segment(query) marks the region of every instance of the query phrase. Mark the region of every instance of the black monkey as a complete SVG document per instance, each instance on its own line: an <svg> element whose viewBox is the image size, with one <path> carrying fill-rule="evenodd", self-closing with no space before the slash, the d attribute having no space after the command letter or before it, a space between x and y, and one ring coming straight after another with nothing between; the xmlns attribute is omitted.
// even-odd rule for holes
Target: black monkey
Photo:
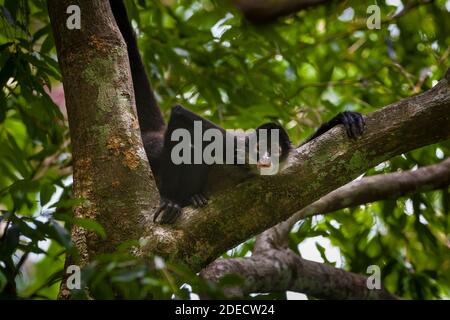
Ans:
<svg viewBox="0 0 450 320"><path fill-rule="evenodd" d="M180 106L176 106L172 108L169 122L166 126L146 74L138 48L136 38L127 14L123 0L110 0L111 8L120 31L127 45L130 67L132 75L138 118L144 146L146 152L161 195L161 203L154 215L154 221L161 214L160 223L173 223L181 212L181 208L187 205L202 206L207 205L207 199L204 194L208 175L211 165L203 164L174 164L171 158L171 152L176 143L171 140L173 131L177 129L185 129L193 135L194 128L194 121L200 121L204 130L212 128L221 131L221 139L225 142L228 134L225 130L204 118ZM260 157L257 151L256 168L271 167L271 153L277 153L280 161L286 159L291 148L291 144L287 133L280 125L273 123L266 123L256 129L256 149L261 143L260 129L265 129L269 140L273 130L278 130L279 143L276 151L269 147ZM349 138L356 138L362 134L364 127L363 117L357 112L344 112L339 114L330 121L324 124L310 137L304 143L309 142L337 125L343 124ZM246 138L246 155L250 153L248 141L252 139L250 135ZM206 145L203 142L200 148L204 149ZM194 147L190 151L194 153ZM269 141L266 145L271 146Z"/></svg>

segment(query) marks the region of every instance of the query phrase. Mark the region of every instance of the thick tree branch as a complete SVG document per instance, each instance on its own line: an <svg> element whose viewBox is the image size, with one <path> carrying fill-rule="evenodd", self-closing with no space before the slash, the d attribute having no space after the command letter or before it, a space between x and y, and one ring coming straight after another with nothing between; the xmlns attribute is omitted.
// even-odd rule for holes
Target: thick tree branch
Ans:
<svg viewBox="0 0 450 320"><path fill-rule="evenodd" d="M285 246L287 235L294 224L300 220L313 215L330 213L341 209L386 199L394 199L408 194L420 192L425 192L442 188L450 185L450 157L440 163L433 165L424 167L413 171L399 172L381 175L367 177L357 181L354 181L327 194L315 202L302 209L285 221L265 231L257 237L254 251L262 251L267 250L267 246Z"/></svg>
<svg viewBox="0 0 450 320"><path fill-rule="evenodd" d="M267 24L272 22L281 17L290 15L302 10L331 2L331 0L231 0L232 3L243 13L247 20L254 24ZM384 20L383 19L383 24L403 16L415 8L419 6L431 3L433 0L425 0L421 1L414 1L406 4L403 10ZM366 25L364 21L364 26Z"/></svg>
<svg viewBox="0 0 450 320"><path fill-rule="evenodd" d="M237 287L231 287L225 288L225 294L229 296L242 296L252 293L283 292L287 290L301 292L316 298L325 299L398 299L384 288L378 289L368 289L366 277L327 265L303 259L289 249L274 248L248 258L219 259L207 266L200 274L204 278L216 283L225 274L237 274L243 278L243 283Z"/></svg>
<svg viewBox="0 0 450 320"><path fill-rule="evenodd" d="M422 94L397 102L366 116L367 129L363 137L354 142L347 139L342 128L335 128L312 142L302 146L291 153L289 166L276 176L261 176L247 180L211 197L211 202L206 208L198 210L186 208L183 215L174 226L163 226L152 224L149 216L147 227L147 237L142 238L141 253L153 252L185 263L198 270L227 250L247 239L290 217L295 212L314 202L324 195L351 181L368 169L399 154L450 138L450 89L448 79L443 79L432 89Z"/></svg>
<svg viewBox="0 0 450 320"><path fill-rule="evenodd" d="M275 0L277 1L269 0L232 0L233 4L239 9L240 9L248 20L253 23L258 24L268 23L280 17L292 14L300 10L319 5L331 1L329 0Z"/></svg>

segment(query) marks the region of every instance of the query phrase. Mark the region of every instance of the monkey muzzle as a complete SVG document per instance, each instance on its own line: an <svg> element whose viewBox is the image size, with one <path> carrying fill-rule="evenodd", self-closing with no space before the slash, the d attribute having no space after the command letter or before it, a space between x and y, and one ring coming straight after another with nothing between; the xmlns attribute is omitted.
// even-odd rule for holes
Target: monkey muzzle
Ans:
<svg viewBox="0 0 450 320"><path fill-rule="evenodd" d="M257 164L257 168L270 168L272 165L272 160L269 154L268 153L264 153L261 158L258 160Z"/></svg>

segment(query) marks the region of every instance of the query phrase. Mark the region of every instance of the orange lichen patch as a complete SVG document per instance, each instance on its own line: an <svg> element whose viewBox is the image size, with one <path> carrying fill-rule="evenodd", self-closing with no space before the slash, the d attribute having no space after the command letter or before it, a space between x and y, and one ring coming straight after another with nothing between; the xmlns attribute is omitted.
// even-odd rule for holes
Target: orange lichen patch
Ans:
<svg viewBox="0 0 450 320"><path fill-rule="evenodd" d="M137 118L134 118L132 124L132 128L135 129L139 129L139 123Z"/></svg>
<svg viewBox="0 0 450 320"><path fill-rule="evenodd" d="M112 151L112 153L116 156L118 156L120 153L121 146L123 145L120 138L113 136L108 139L107 144L106 146L108 150Z"/></svg>
<svg viewBox="0 0 450 320"><path fill-rule="evenodd" d="M117 136L113 136L108 139L106 147L116 156L123 155L124 157L122 163L131 170L136 170L139 166L141 160L137 152L136 148L130 147L125 150L126 145L133 145L133 141L129 138L127 144L123 143L121 139Z"/></svg>
<svg viewBox="0 0 450 320"><path fill-rule="evenodd" d="M82 159L78 159L78 160L75 164L76 169L81 171L85 171L90 169L92 164L92 162L91 158L80 158Z"/></svg>
<svg viewBox="0 0 450 320"><path fill-rule="evenodd" d="M96 207L92 202L88 201L86 201L81 207L82 217L85 218L92 219L96 219L99 213L97 208Z"/></svg>
<svg viewBox="0 0 450 320"><path fill-rule="evenodd" d="M74 165L74 180L78 181L79 186L75 193L75 197L80 198L89 199L93 191L94 187L94 183L92 179L92 173L93 171L91 158L82 158L77 160Z"/></svg>
<svg viewBox="0 0 450 320"><path fill-rule="evenodd" d="M112 187L115 188L119 187L120 183L119 181L113 181L112 183Z"/></svg>
<svg viewBox="0 0 450 320"><path fill-rule="evenodd" d="M94 47L96 50L104 52L109 52L110 48L110 44L104 40L98 38L94 35L90 36L90 37L88 42L90 46Z"/></svg>
<svg viewBox="0 0 450 320"><path fill-rule="evenodd" d="M136 150L132 148L129 148L123 152L123 154L125 158L123 161L123 164L127 166L130 170L136 170L138 167L140 163L140 159L137 154Z"/></svg>

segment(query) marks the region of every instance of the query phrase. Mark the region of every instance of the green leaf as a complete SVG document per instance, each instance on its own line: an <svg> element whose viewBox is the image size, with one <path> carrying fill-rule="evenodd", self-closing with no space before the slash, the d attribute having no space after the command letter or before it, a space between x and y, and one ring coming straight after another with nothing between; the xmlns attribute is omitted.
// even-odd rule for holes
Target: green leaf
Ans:
<svg viewBox="0 0 450 320"><path fill-rule="evenodd" d="M323 259L325 263L333 265L335 265L335 263L329 261L326 255L326 251L325 247L324 247L317 242L316 241L315 245L318 250L320 254L322 259Z"/></svg>
<svg viewBox="0 0 450 320"><path fill-rule="evenodd" d="M3 65L0 71L0 88L3 88L6 84L8 80L14 76L15 68L15 64L16 62L14 58L12 57L10 57L6 62L4 66Z"/></svg>
<svg viewBox="0 0 450 320"><path fill-rule="evenodd" d="M85 200L80 198L76 198L72 199L63 199L57 202L51 206L51 208L62 209L70 209L74 207L75 206L83 204Z"/></svg>
<svg viewBox="0 0 450 320"><path fill-rule="evenodd" d="M74 247L73 246L70 235L67 230L58 223L55 221L51 221L47 230L48 234L59 243L68 249L72 249Z"/></svg>
<svg viewBox="0 0 450 320"><path fill-rule="evenodd" d="M13 13L10 12L9 8L8 8L4 6L0 6L0 11L2 11L3 15L8 23L12 26L16 26L15 15L16 12L14 10ZM14 1L17 3L18 3L18 1ZM14 9L14 7L12 7L13 11ZM9 2L11 2L10 0Z"/></svg>
<svg viewBox="0 0 450 320"><path fill-rule="evenodd" d="M42 44L41 49L41 53L44 54L48 53L52 50L54 46L54 42L53 35L51 34L49 34L45 39Z"/></svg>
<svg viewBox="0 0 450 320"><path fill-rule="evenodd" d="M8 48L13 44L15 43L13 42L7 42L5 43L0 45L0 52Z"/></svg>
<svg viewBox="0 0 450 320"><path fill-rule="evenodd" d="M219 286L223 287L232 286L238 286L242 284L244 280L242 277L242 276L235 274L228 274L220 278L219 283L218 281Z"/></svg>
<svg viewBox="0 0 450 320"><path fill-rule="evenodd" d="M106 239L107 235L105 230L102 226L102 225L95 221L96 220L81 218L75 218L74 220L73 218L73 223L90 231L93 231L99 235L102 239Z"/></svg>
<svg viewBox="0 0 450 320"><path fill-rule="evenodd" d="M56 187L54 185L46 184L45 184L41 187L40 192L40 202L41 206L45 206L51 199L51 198L56 191Z"/></svg>

